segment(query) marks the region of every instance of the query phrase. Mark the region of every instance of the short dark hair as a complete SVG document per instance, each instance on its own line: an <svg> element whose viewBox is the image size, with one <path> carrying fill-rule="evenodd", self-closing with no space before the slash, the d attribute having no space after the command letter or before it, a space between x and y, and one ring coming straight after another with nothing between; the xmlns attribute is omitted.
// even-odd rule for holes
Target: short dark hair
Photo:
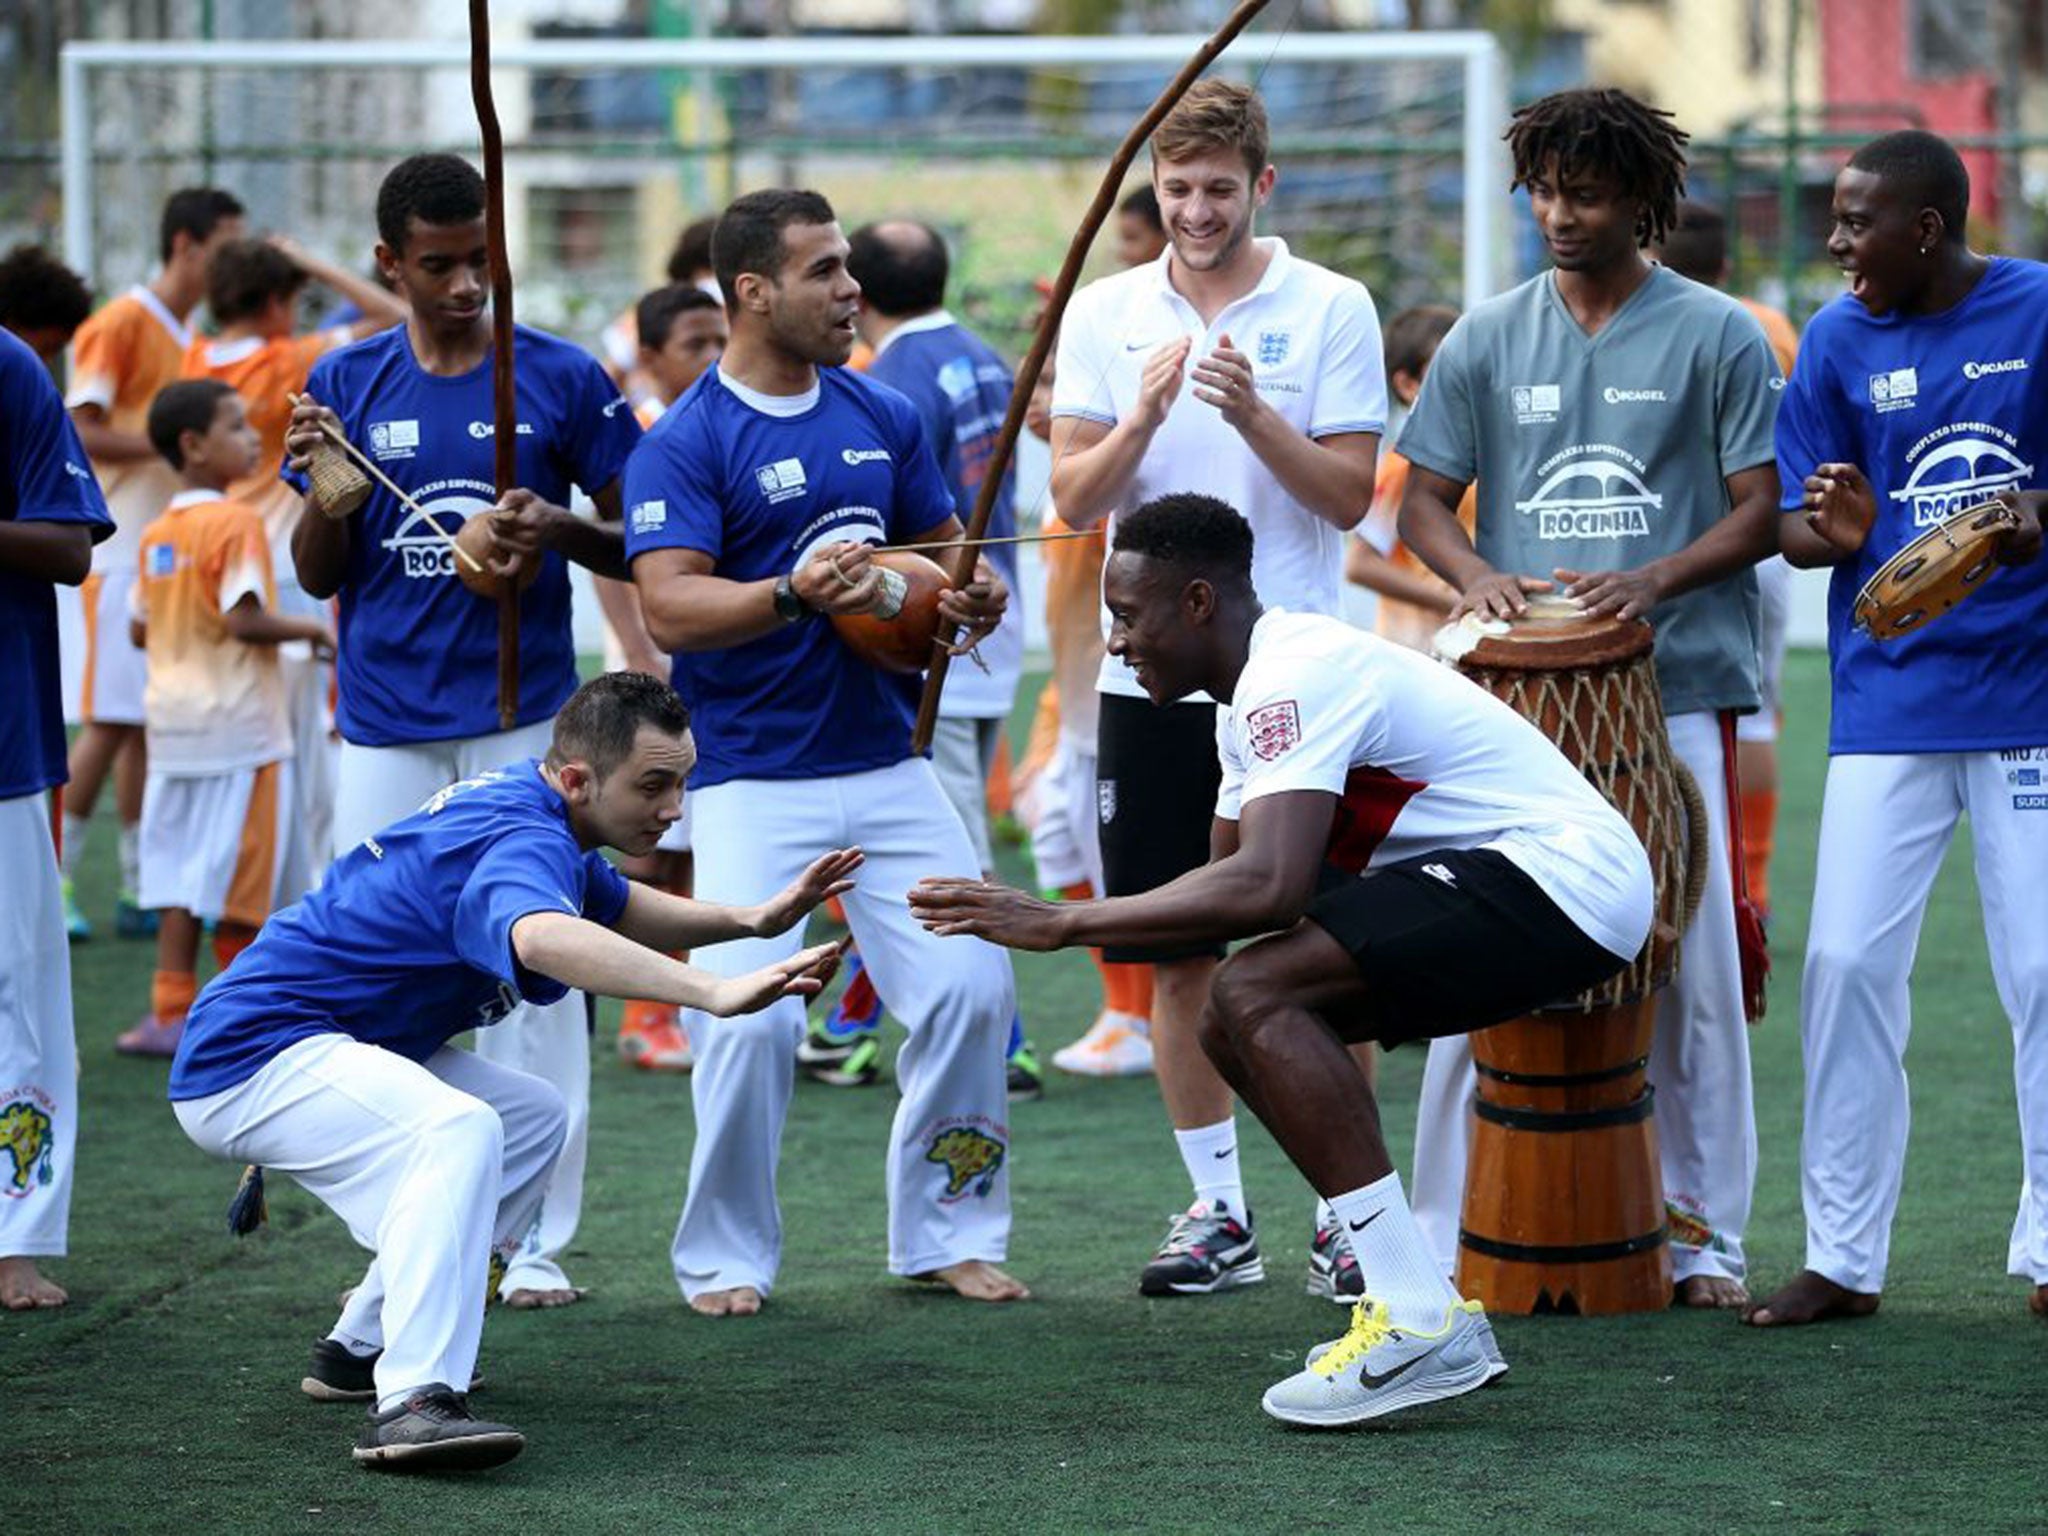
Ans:
<svg viewBox="0 0 2048 1536"><path fill-rule="evenodd" d="M668 682L643 672L625 671L602 675L580 686L556 715L546 762L556 770L572 761L585 761L600 779L608 776L630 757L640 726L649 725L670 736L680 737L690 729L690 712Z"/></svg>
<svg viewBox="0 0 2048 1536"><path fill-rule="evenodd" d="M785 258L783 232L790 224L828 224L837 221L829 200L815 191L792 189L768 189L743 195L728 206L719 217L712 239L713 269L729 308L737 303L737 279L743 274L753 274L777 281Z"/></svg>
<svg viewBox="0 0 2048 1536"><path fill-rule="evenodd" d="M890 317L914 316L939 308L944 302L949 272L949 257L943 238L929 226L909 220L864 225L849 238L848 271L862 288L864 301L877 313ZM904 231L916 231L915 235L906 239Z"/></svg>
<svg viewBox="0 0 2048 1536"><path fill-rule="evenodd" d="M259 315L274 297L293 298L307 284L308 274L282 250L263 240L240 239L224 243L215 253L208 266L207 303L216 322L229 324Z"/></svg>
<svg viewBox="0 0 2048 1536"><path fill-rule="evenodd" d="M25 244L15 246L0 258L0 325L13 330L44 327L73 332L92 312L91 292L82 278L41 246Z"/></svg>
<svg viewBox="0 0 2048 1536"><path fill-rule="evenodd" d="M1459 318L1458 309L1443 305L1425 305L1411 307L1398 312L1388 321L1383 334L1384 364L1389 377L1400 371L1421 376L1440 344Z"/></svg>
<svg viewBox="0 0 2048 1536"><path fill-rule="evenodd" d="M685 226L678 236L664 269L671 283L684 284L694 282L695 274L713 270L712 249L714 231L719 217L714 214L700 218Z"/></svg>
<svg viewBox="0 0 2048 1536"><path fill-rule="evenodd" d="M1970 192L1969 173L1960 155L1946 139L1926 130L1910 129L1886 133L1856 149L1847 167L1874 175L1916 211L1929 207L1942 217L1945 239L1960 241L1965 238Z"/></svg>
<svg viewBox="0 0 2048 1536"><path fill-rule="evenodd" d="M444 226L464 224L483 217L486 205L486 186L478 170L460 156L442 152L410 156L394 166L381 183L376 202L376 219L380 240L394 252L402 252L412 222L416 217L423 224Z"/></svg>
<svg viewBox="0 0 2048 1536"><path fill-rule="evenodd" d="M1693 199L1685 199L1678 204L1675 221L1660 243L1658 255L1662 264L1678 274L1710 286L1719 286L1728 258L1727 221L1717 209Z"/></svg>
<svg viewBox="0 0 2048 1536"><path fill-rule="evenodd" d="M220 401L235 394L235 390L221 379L180 379L162 388L152 400L147 417L147 433L152 446L175 469L183 470L184 461L180 443L181 434L189 431L204 434L211 429Z"/></svg>
<svg viewBox="0 0 2048 1536"><path fill-rule="evenodd" d="M1687 133L1677 127L1671 113L1649 106L1617 88L1567 90L1551 94L1516 111L1506 134L1513 160L1511 190L1529 185L1555 158L1560 176L1586 172L1614 180L1623 195L1645 204L1644 222L1637 232L1639 245L1658 242L1672 225L1685 183Z"/></svg>
<svg viewBox="0 0 2048 1536"><path fill-rule="evenodd" d="M230 193L218 188L200 187L182 189L172 192L163 205L160 223L160 258L167 262L172 256L175 236L182 232L196 242L206 241L222 220L244 216L246 211L242 203Z"/></svg>
<svg viewBox="0 0 2048 1536"><path fill-rule="evenodd" d="M666 343L677 319L682 315L697 310L723 311L722 303L703 290L687 283L676 283L653 290L642 296L635 307L635 323L639 345L656 351Z"/></svg>
<svg viewBox="0 0 2048 1536"><path fill-rule="evenodd" d="M1118 522L1111 549L1172 565L1216 583L1232 582L1250 588L1254 545L1253 529L1240 513L1220 499L1200 493L1175 492L1149 500Z"/></svg>
<svg viewBox="0 0 2048 1536"><path fill-rule="evenodd" d="M1117 213L1137 216L1156 234L1165 234L1162 214L1154 187L1147 181L1125 196L1117 205Z"/></svg>

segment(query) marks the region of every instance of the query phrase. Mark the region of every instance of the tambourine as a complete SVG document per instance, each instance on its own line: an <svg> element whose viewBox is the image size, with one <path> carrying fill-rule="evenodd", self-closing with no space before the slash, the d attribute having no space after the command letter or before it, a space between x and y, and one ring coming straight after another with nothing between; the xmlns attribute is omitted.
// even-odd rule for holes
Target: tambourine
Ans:
<svg viewBox="0 0 2048 1536"><path fill-rule="evenodd" d="M2003 501L1986 501L1958 512L1905 544L1869 578L1854 599L1854 624L1879 643L1913 632L1950 611L1979 588L1998 570L1995 548L2001 537L2021 526L2020 515Z"/></svg>

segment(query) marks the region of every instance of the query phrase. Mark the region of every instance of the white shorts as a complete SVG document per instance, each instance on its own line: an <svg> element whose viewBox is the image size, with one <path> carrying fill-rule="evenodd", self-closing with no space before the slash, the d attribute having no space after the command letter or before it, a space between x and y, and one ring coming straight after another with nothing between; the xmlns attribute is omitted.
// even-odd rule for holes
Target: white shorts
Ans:
<svg viewBox="0 0 2048 1536"><path fill-rule="evenodd" d="M686 792L679 819L665 832L657 845L658 852L685 853L692 851L693 798Z"/></svg>
<svg viewBox="0 0 2048 1536"><path fill-rule="evenodd" d="M1773 556L1756 566L1761 604L1760 649L1760 678L1761 706L1757 712L1737 717L1736 734L1738 742L1773 742L1778 738L1782 700L1782 677L1788 642L1788 621L1793 575L1790 565L1782 556Z"/></svg>
<svg viewBox="0 0 2048 1536"><path fill-rule="evenodd" d="M1096 755L1092 748L1077 747L1063 732L1054 752L1037 777L1038 818L1033 827L1031 845L1038 883L1042 889L1061 889L1086 881L1098 894L1103 890L1096 795Z"/></svg>
<svg viewBox="0 0 2048 1536"><path fill-rule="evenodd" d="M146 779L140 841L140 905L146 909L181 908L204 920L226 920L259 927L274 909L283 848L294 803L289 760L219 774L180 776L151 771Z"/></svg>
<svg viewBox="0 0 2048 1536"><path fill-rule="evenodd" d="M85 624L85 650L76 715L80 721L139 726L145 724L144 697L147 676L145 652L132 643L129 635L130 595L138 577L135 571L112 569L88 576L80 591Z"/></svg>

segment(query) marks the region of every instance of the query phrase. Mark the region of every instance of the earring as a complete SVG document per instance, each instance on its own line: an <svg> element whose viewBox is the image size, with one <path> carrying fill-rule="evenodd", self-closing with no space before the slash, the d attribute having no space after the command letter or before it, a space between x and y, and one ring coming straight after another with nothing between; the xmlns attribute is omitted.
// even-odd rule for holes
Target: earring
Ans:
<svg viewBox="0 0 2048 1536"><path fill-rule="evenodd" d="M1924 258L1931 254L1931 247L1927 246L1921 246L1918 253Z"/></svg>

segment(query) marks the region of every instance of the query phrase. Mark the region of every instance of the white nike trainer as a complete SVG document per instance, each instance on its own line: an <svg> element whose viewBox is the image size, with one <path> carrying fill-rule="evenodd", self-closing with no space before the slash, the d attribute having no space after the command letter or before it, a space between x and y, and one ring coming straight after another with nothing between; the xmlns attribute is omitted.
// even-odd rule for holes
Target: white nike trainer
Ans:
<svg viewBox="0 0 2048 1536"><path fill-rule="evenodd" d="M1385 1303L1367 1296L1353 1307L1351 1328L1298 1373L1272 1386L1261 1401L1266 1413L1287 1423L1316 1427L1336 1427L1358 1423L1403 1409L1462 1395L1487 1383L1496 1373L1482 1330L1487 1328L1483 1307L1477 1301L1459 1301L1446 1307L1442 1327L1430 1334L1395 1326Z"/></svg>

